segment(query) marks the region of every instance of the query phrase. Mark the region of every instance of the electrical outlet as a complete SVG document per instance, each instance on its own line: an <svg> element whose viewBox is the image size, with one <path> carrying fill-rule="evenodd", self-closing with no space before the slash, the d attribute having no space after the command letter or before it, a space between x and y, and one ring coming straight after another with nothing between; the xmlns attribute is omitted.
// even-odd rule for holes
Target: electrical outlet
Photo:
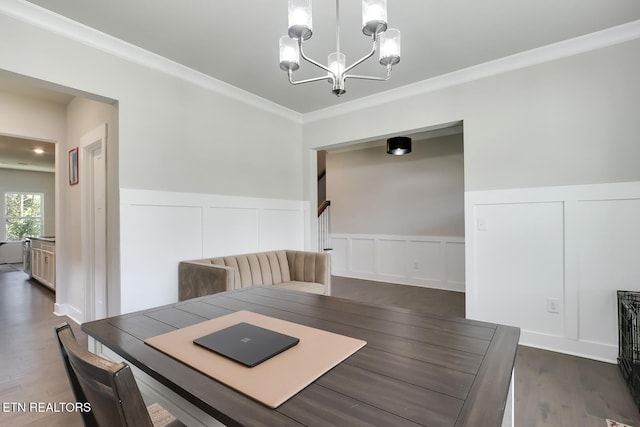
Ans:
<svg viewBox="0 0 640 427"><path fill-rule="evenodd" d="M419 268L419 262L415 261L413 265L413 269L416 270L420 269Z"/></svg>
<svg viewBox="0 0 640 427"><path fill-rule="evenodd" d="M559 313L560 311L560 300L557 298L547 298L547 311L550 313Z"/></svg>

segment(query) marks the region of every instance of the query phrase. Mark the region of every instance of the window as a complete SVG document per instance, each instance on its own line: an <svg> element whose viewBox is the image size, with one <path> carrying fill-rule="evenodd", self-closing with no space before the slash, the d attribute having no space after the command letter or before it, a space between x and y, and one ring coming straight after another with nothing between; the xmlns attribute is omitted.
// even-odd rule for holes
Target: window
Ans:
<svg viewBox="0 0 640 427"><path fill-rule="evenodd" d="M11 241L19 241L31 236L40 236L43 228L43 194L34 194L26 193L10 192L5 194L5 232L6 240Z"/></svg>

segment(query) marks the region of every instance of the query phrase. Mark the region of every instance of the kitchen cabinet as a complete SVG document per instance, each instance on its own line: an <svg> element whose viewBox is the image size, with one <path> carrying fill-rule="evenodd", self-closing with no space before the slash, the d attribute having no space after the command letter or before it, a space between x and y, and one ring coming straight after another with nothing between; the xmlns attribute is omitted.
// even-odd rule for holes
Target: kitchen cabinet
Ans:
<svg viewBox="0 0 640 427"><path fill-rule="evenodd" d="M55 261L56 256L55 251L55 240L47 238L31 238L31 276L44 285L55 291L56 272Z"/></svg>

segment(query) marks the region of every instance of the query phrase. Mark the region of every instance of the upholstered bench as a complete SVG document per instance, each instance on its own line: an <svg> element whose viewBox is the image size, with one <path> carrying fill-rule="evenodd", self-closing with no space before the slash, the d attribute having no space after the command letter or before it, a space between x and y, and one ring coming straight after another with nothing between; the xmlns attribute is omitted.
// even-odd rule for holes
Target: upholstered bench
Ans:
<svg viewBox="0 0 640 427"><path fill-rule="evenodd" d="M206 295L257 285L272 285L280 288L297 290L319 294L330 295L330 255L326 253L286 250L275 251L183 261L179 263L179 301Z"/></svg>

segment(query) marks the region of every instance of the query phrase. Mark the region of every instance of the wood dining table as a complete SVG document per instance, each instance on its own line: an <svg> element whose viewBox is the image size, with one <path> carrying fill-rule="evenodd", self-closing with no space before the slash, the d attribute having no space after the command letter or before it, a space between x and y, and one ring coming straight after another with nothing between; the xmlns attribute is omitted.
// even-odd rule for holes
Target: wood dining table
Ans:
<svg viewBox="0 0 640 427"><path fill-rule="evenodd" d="M89 335L91 351L131 364L143 394L156 398L187 425L263 426L470 426L495 427L513 425L513 371L519 336L519 328L459 318L446 318L419 311L366 304L340 298L280 289L270 286L255 286L237 290L215 294L136 312L84 323L81 329ZM274 410L199 372L144 343L145 339L232 313L244 310L367 341L366 345Z"/></svg>

